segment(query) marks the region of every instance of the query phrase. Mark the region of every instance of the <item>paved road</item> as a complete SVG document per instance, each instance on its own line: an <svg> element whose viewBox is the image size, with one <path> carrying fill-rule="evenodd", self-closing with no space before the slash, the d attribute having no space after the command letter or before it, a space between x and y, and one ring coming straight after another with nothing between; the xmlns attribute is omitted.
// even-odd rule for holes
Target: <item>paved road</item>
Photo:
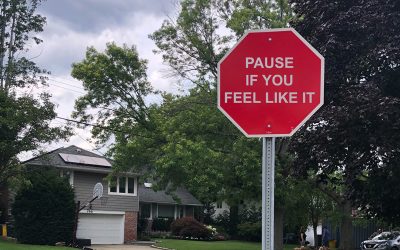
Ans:
<svg viewBox="0 0 400 250"><path fill-rule="evenodd" d="M155 248L151 248L150 246L129 245L94 245L90 248L92 248L96 250L156 250Z"/></svg>

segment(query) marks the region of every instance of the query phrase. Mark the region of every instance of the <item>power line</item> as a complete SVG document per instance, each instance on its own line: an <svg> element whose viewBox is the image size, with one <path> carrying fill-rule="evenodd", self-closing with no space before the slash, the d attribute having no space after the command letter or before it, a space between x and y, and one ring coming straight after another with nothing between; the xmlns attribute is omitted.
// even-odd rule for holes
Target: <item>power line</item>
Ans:
<svg viewBox="0 0 400 250"><path fill-rule="evenodd" d="M108 128L97 124L93 124L81 121L79 121L67 118L57 116L56 118L70 122L72 122L85 125L87 126L98 127L105 129L107 129L111 131L112 130ZM119 132L123 132L121 131L116 131Z"/></svg>
<svg viewBox="0 0 400 250"><path fill-rule="evenodd" d="M75 120L67 118L56 116L57 119L65 120L66 121L84 125L87 126L97 127L103 129L108 130L108 131L116 133L116 132L123 133L127 133L127 131L118 130L116 129L111 129L111 128L96 124L89 123ZM156 139L153 137L151 137L138 134L134 134L130 132L128 133L131 135L132 135L145 138L152 139Z"/></svg>
<svg viewBox="0 0 400 250"><path fill-rule="evenodd" d="M62 84L66 85L82 90L83 90L85 89L79 86L76 86L72 84L57 80L53 78L49 77L49 80Z"/></svg>
<svg viewBox="0 0 400 250"><path fill-rule="evenodd" d="M54 83L51 83L51 85L57 87L61 88L74 92L85 95L86 93L75 90L65 87L58 85Z"/></svg>
<svg viewBox="0 0 400 250"><path fill-rule="evenodd" d="M92 149L93 150L97 151L100 155L104 156L105 155L96 148L92 146L92 143L91 143L86 139L82 137L79 133L76 133L77 136L83 140L88 143L88 144Z"/></svg>
<svg viewBox="0 0 400 250"><path fill-rule="evenodd" d="M82 136L80 135L78 131L75 131L75 135L77 136L88 144L92 150L97 151L100 155L104 156L105 155L101 152L95 147L94 147L90 141L86 139ZM51 122L54 122L59 125L66 125L66 123L54 121ZM61 119L58 117L57 117L57 118Z"/></svg>

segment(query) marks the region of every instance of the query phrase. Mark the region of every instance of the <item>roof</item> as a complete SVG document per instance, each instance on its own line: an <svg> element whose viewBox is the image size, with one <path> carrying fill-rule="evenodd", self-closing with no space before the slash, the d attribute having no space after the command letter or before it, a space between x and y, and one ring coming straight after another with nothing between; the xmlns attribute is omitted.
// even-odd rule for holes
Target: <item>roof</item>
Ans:
<svg viewBox="0 0 400 250"><path fill-rule="evenodd" d="M161 203L170 204L176 204L187 205L202 206L203 204L194 197L187 189L183 188L177 188L173 193L173 195L177 197L179 200L179 202L175 200L174 199L171 195L169 195L164 191L155 191L151 188L143 187L145 186L141 185L138 187L139 201L141 202L152 203L156 203L163 204Z"/></svg>
<svg viewBox="0 0 400 250"><path fill-rule="evenodd" d="M112 165L113 161L103 156L101 156L81 148L74 145L72 145L66 148L62 147L30 159L22 163L28 165L47 166L51 166L68 169L76 170L88 172L105 173L110 173L112 170L110 166L106 166L96 165L84 163L77 163L65 161L61 156L61 155L65 154L77 156L82 156L99 158L105 160Z"/></svg>

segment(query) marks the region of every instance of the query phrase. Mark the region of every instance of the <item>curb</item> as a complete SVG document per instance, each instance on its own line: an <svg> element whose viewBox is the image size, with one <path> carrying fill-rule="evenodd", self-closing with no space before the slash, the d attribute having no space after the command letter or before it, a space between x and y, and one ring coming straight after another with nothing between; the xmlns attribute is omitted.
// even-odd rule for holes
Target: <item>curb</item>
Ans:
<svg viewBox="0 0 400 250"><path fill-rule="evenodd" d="M157 246L155 245L151 245L152 248L163 250L176 250L174 249L166 248Z"/></svg>

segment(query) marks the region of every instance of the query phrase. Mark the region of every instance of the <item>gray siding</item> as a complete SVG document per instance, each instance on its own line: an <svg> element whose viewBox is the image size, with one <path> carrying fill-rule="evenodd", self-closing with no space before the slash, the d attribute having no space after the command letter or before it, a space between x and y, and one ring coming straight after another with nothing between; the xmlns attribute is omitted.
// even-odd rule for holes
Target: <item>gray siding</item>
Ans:
<svg viewBox="0 0 400 250"><path fill-rule="evenodd" d="M107 205L102 205L99 199L95 200L92 204L92 210L117 211L139 211L139 202L138 195L134 196L114 195L108 195L108 182L109 181L105 180L106 174L105 174L78 172L74 171L74 180L73 187L74 185L75 196L76 200L81 202L81 206L92 198L94 185L100 181L103 185L104 189L103 191L103 195L107 200ZM134 183L137 185L137 182Z"/></svg>

